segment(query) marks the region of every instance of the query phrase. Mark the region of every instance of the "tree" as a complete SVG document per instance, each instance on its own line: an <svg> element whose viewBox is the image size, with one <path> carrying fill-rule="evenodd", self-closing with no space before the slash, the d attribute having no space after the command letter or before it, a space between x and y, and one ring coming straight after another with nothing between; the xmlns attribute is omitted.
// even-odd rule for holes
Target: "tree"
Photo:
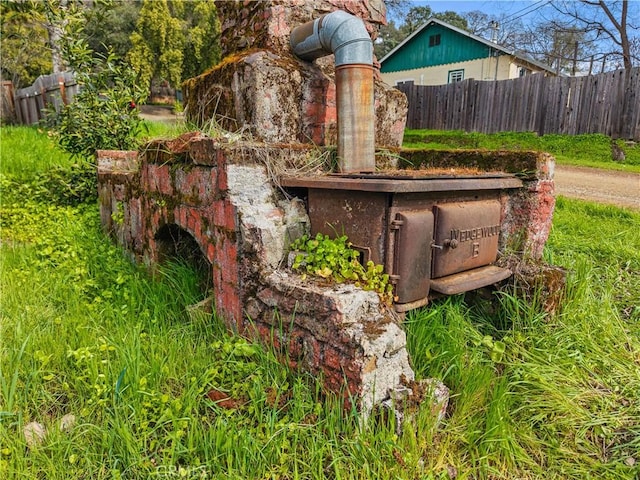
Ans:
<svg viewBox="0 0 640 480"><path fill-rule="evenodd" d="M196 0L189 2L161 0L143 0L135 31L131 36L132 48L129 53L128 57L145 84L150 85L153 79L161 79L169 81L176 88L187 78L199 74L219 61L220 51L218 44L220 29L214 2L204 0Z"/></svg>
<svg viewBox="0 0 640 480"><path fill-rule="evenodd" d="M125 58L132 47L131 36L135 29L141 6L141 0L129 0L127 1L111 2L107 4L94 4L87 9L86 15L87 19L86 26L84 30L89 47L95 52L106 56L109 49L120 58Z"/></svg>
<svg viewBox="0 0 640 480"><path fill-rule="evenodd" d="M467 22L467 29L472 33L485 39L494 41L499 45L514 50L520 50L522 46L523 34L526 30L522 22L519 18L510 20L506 14L497 15L489 15L480 11L471 11L462 15Z"/></svg>
<svg viewBox="0 0 640 480"><path fill-rule="evenodd" d="M0 65L2 73L2 78L9 79L18 89L32 84L38 76L52 72L52 60L51 51L47 45L48 33L39 14L26 5L13 2L3 1L0 4L1 29L0 34L0 49L2 53L0 57Z"/></svg>
<svg viewBox="0 0 640 480"><path fill-rule="evenodd" d="M640 60L632 55L632 45L637 37L630 37L629 29L637 33L640 28L639 24L631 25L629 14L629 0L614 1L594 0L580 0L576 1L568 1L550 2L560 14L571 19L579 30L593 34L600 46L597 53L604 62L608 56L621 59L623 68L630 69L634 63ZM635 21L639 21L637 16Z"/></svg>
<svg viewBox="0 0 640 480"><path fill-rule="evenodd" d="M453 11L446 11L433 14L433 18L440 20L463 30L468 30L468 25L467 21L464 17Z"/></svg>
<svg viewBox="0 0 640 480"><path fill-rule="evenodd" d="M389 20L387 25L380 28L378 37L374 44L374 51L378 59L382 58L386 55L396 46L403 41L406 35L396 25L395 21Z"/></svg>
<svg viewBox="0 0 640 480"><path fill-rule="evenodd" d="M63 59L62 40L66 30L75 28L74 24L81 22L81 12L82 2L78 0L30 0L16 1L2 0L2 57L3 71L22 85L25 81L31 83L40 74L63 72L68 68ZM43 60L44 52L47 52L48 60ZM48 67L45 71L44 65Z"/></svg>
<svg viewBox="0 0 640 480"><path fill-rule="evenodd" d="M403 25L401 26L401 30L405 36L408 36L428 21L432 17L433 13L432 9L428 6L415 6L410 8L404 19Z"/></svg>
<svg viewBox="0 0 640 480"><path fill-rule="evenodd" d="M87 8L66 8L72 6L70 1L63 4L64 8L56 9L52 8L48 15L55 15L56 23L63 26L56 41L61 57L61 63L74 71L77 83L81 87L71 103L63 106L58 113L52 109L47 119L61 147L85 161L91 161L96 149L129 149L137 144L136 136L142 124L136 107L145 97L145 90L140 88L136 81L136 75L132 68L110 51L105 55L94 52L89 46L84 33L86 22ZM55 7L54 2L49 2Z"/></svg>
<svg viewBox="0 0 640 480"><path fill-rule="evenodd" d="M521 50L541 62L555 69L557 73L575 74L578 68L578 62L584 61L585 57L584 50L588 43L585 32L570 24L561 24L556 21L552 21L538 24L526 31L520 38L520 44Z"/></svg>
<svg viewBox="0 0 640 480"><path fill-rule="evenodd" d="M197 76L218 63L221 55L219 46L220 28L218 17L214 2L208 1L193 1L191 2L184 2L183 27L185 38L185 59L182 70L182 80Z"/></svg>
<svg viewBox="0 0 640 480"><path fill-rule="evenodd" d="M128 55L129 60L140 77L142 84L150 86L153 78L164 78L174 85L180 85L181 79L184 41L180 21L172 17L169 8L168 0L143 0L135 31L131 36L132 47Z"/></svg>

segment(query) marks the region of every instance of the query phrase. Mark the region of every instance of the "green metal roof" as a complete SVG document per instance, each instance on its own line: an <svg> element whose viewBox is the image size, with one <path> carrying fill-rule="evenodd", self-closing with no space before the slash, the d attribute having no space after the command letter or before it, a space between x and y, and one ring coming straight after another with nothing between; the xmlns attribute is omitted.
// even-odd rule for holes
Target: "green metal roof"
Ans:
<svg viewBox="0 0 640 480"><path fill-rule="evenodd" d="M396 50L394 55L387 56L381 64L381 73L407 70L419 68L466 61L490 56L490 47L437 24L433 23L420 31L418 35L411 38L404 44L402 49ZM430 37L440 35L439 45L430 46Z"/></svg>

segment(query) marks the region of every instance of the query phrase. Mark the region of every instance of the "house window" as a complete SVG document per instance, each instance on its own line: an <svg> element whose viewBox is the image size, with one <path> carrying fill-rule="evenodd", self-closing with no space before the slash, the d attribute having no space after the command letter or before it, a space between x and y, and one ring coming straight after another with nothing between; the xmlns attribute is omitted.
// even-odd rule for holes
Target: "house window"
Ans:
<svg viewBox="0 0 640 480"><path fill-rule="evenodd" d="M459 82L463 80L464 80L464 69L460 69L458 70L452 70L448 72L448 83L452 83Z"/></svg>
<svg viewBox="0 0 640 480"><path fill-rule="evenodd" d="M530 74L531 72L532 71L523 67L520 67L519 70L519 77L523 77Z"/></svg>
<svg viewBox="0 0 640 480"><path fill-rule="evenodd" d="M439 45L440 45L441 37L440 33L435 35L433 35L429 36L429 47L433 47Z"/></svg>

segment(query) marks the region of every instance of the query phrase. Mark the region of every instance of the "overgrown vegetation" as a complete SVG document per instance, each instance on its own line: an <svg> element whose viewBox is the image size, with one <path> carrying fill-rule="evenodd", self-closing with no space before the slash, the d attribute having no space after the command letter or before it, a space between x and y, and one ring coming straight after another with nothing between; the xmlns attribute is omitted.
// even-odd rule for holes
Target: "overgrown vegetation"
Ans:
<svg viewBox="0 0 640 480"><path fill-rule="evenodd" d="M337 399L322 396L317 380L283 367L272 352L226 333L216 318L189 307L202 299L195 273L180 263L165 266L154 280L136 267L102 234L94 202L71 206L39 199L37 177L53 167L68 169L73 162L36 129L3 129L1 174L0 313L0 478L169 478L516 479L636 479L640 473L640 297L640 214L621 209L559 199L546 259L569 270L569 288L566 302L556 315L544 315L539 308L503 292L495 305L470 305L460 295L411 313L406 323L413 364L419 377L441 377L453 393L447 416L439 430L434 430L429 405L424 405L399 437L392 422L359 427L356 413L344 414ZM23 427L34 420L43 424L49 431L42 444L27 448ZM57 427L64 414L75 414L76 423L65 433ZM15 151L21 137L34 144L33 151Z"/></svg>
<svg viewBox="0 0 640 480"><path fill-rule="evenodd" d="M96 54L90 47L83 35L84 29L84 17L81 9L74 13L67 13L64 17L64 29L59 42L63 58L67 67L74 70L76 79L80 89L71 103L63 106L59 112L53 110L49 112L49 123L60 146L75 157L80 162L87 162L94 158L95 151L99 149L129 150L137 147L142 121L139 116L137 106L147 97L147 90L141 88L136 74L132 67L110 50L105 54Z"/></svg>
<svg viewBox="0 0 640 480"><path fill-rule="evenodd" d="M116 58L112 53L103 58L90 58L90 63L82 70L76 71L77 82L82 88L75 96L73 102L65 106L58 115L52 114L52 126L61 147L80 159L87 160L93 158L96 150L127 150L134 149L139 145L138 138L143 127L137 106L146 96L146 92L138 86L135 73L130 66Z"/></svg>
<svg viewBox="0 0 640 480"><path fill-rule="evenodd" d="M455 131L406 130L403 147L414 149L434 149L438 150L459 149L516 150L531 150L548 152L554 156L559 164L583 166L635 172L640 172L640 145L621 141L613 141L603 134L563 135L550 134L541 136L531 132L508 132L492 134L468 133ZM613 160L612 149L612 142L624 153L625 158L622 162Z"/></svg>
<svg viewBox="0 0 640 480"><path fill-rule="evenodd" d="M314 237L304 235L292 243L291 250L298 253L295 258L292 267L294 271L303 272L303 279L308 274L340 283L349 282L368 291L373 291L377 293L384 304L391 305L393 301L393 286L389 280L389 275L383 272L383 265L377 265L372 261L368 261L364 265L360 260L360 252L353 248L351 243L345 235L334 238L319 233Z"/></svg>

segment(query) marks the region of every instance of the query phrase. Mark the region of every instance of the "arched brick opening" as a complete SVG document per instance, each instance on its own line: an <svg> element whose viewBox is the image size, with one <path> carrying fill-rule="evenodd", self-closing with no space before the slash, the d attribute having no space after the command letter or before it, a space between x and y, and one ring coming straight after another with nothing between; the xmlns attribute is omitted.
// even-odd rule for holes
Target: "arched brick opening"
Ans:
<svg viewBox="0 0 640 480"><path fill-rule="evenodd" d="M204 295L208 295L213 287L213 281L212 266L203 252L200 246L194 237L187 231L174 224L170 224L162 226L155 236L157 248L157 257L160 264L172 261L181 261L192 267L198 277L200 289Z"/></svg>

